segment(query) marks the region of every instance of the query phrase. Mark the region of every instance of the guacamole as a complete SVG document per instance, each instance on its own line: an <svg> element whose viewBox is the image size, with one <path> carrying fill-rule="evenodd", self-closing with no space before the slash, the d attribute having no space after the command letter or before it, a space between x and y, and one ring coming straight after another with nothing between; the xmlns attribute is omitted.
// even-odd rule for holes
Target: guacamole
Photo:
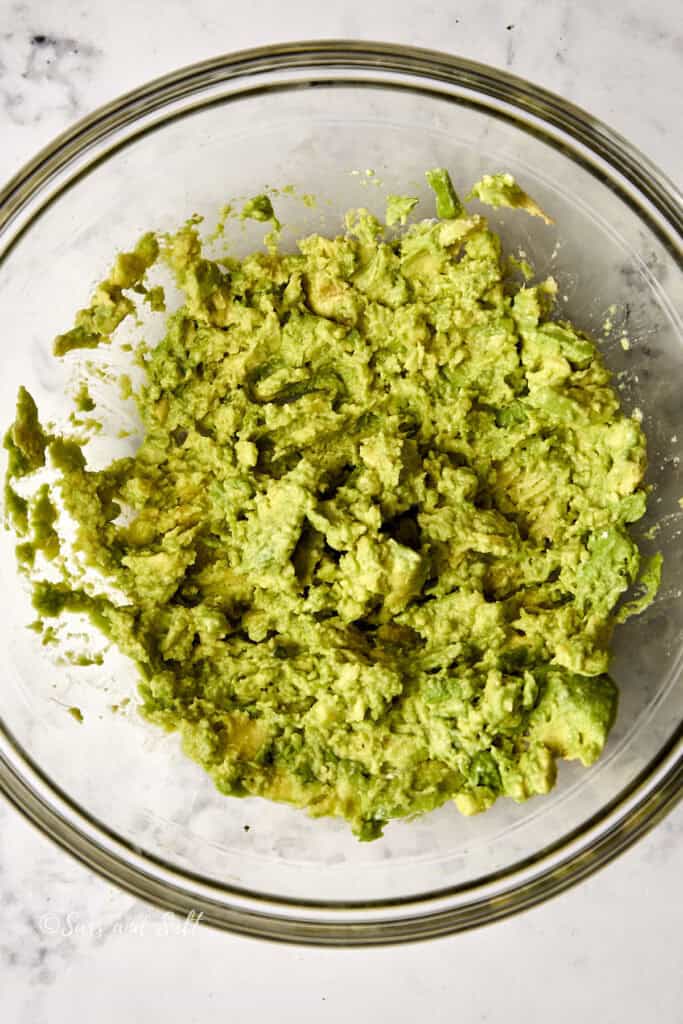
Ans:
<svg viewBox="0 0 683 1024"><path fill-rule="evenodd" d="M640 577L639 551L627 528L645 513L645 440L638 421L624 414L595 343L569 323L553 317L554 281L518 286L508 277L498 238L481 215L466 211L443 168L428 172L439 218L404 225L417 200L391 195L387 219L393 232L363 209L347 215L345 233L335 238L312 235L285 254L274 244L241 260L205 257L196 221L167 236L145 235L132 252L122 253L70 330L55 340L55 355L106 344L140 299L162 312L165 296L147 285L147 273L158 261L171 268L184 297L156 347L138 347L145 382L134 393L145 433L136 452L98 470L87 463L83 436L44 428L29 392L20 389L15 422L6 435L9 463L5 494L6 517L19 538L18 562L30 579L40 627L65 612L83 612L138 667L141 714L160 727L179 732L185 752L208 772L221 792L287 801L315 815L342 816L360 839L378 838L387 822L453 802L464 815L482 811L503 794L519 802L552 789L558 757L592 764L600 754L615 715L618 691L608 674L610 638L620 596ZM493 175L474 186L470 197L546 216L508 175ZM278 223L268 196L250 200L240 215ZM75 558L67 556L61 518L76 523ZM657 587L659 561L644 567L649 597ZM48 465L57 471L56 482L27 487ZM79 410L96 407L85 384L76 399Z"/></svg>

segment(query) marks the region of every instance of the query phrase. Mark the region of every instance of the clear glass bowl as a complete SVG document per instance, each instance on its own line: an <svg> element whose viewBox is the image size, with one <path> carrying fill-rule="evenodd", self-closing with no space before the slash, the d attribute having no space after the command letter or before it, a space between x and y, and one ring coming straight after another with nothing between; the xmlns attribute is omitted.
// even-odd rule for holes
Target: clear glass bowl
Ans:
<svg viewBox="0 0 683 1024"><path fill-rule="evenodd" d="M144 229L174 227L195 212L213 218L227 199L286 183L319 196L314 210L286 196L277 203L293 238L311 230L339 231L344 210L362 204L380 212L386 192L406 190L426 198L425 168L445 164L461 189L486 172L509 169L556 220L555 228L510 210L490 217L511 249L523 248L539 270L557 278L563 313L599 338L628 409L641 408L650 446L651 512L640 533L657 523L657 535L643 544L665 554L663 585L654 605L616 632L613 671L622 691L618 719L602 760L589 771L564 763L554 793L521 806L502 800L483 816L465 820L450 805L415 821L393 823L379 842L359 845L342 822L310 819L302 812L254 799L226 799L179 750L178 741L138 719L133 704L113 714L109 706L135 694L135 673L123 659L110 655L100 669L58 666L25 624L32 619L28 594L16 574L11 538L2 536L0 609L6 660L0 696L0 787L45 832L91 867L145 899L235 931L302 942L350 944L390 942L432 936L489 922L536 903L585 877L629 845L673 805L681 786L683 516L681 471L683 350L680 198L659 172L613 132L559 98L504 73L444 55L378 44L325 42L295 44L230 55L168 75L105 107L53 142L0 193L0 317L4 326L0 399L3 421L10 422L18 384L27 384L43 410L62 416L73 365L50 357L51 338L66 327L115 252L131 244ZM261 242L256 224L235 240L243 252ZM85 720L79 726L65 709L80 706ZM619 341L623 329L631 340L626 352ZM371 167L381 185L362 172Z"/></svg>

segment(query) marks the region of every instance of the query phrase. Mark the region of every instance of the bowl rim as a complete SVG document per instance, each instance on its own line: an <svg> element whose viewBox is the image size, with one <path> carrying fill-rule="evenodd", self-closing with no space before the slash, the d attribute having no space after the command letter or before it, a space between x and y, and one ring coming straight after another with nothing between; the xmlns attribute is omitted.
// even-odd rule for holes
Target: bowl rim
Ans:
<svg viewBox="0 0 683 1024"><path fill-rule="evenodd" d="M454 888L397 899L339 904L281 898L219 885L142 851L92 818L49 781L0 720L0 791L37 827L83 863L130 892L158 906L185 915L194 913L200 922L255 937L310 944L365 945L412 941L469 929L522 911L572 886L617 856L655 825L679 801L683 788L683 722L648 766L601 811L549 847L503 871ZM335 83L329 72L369 75L369 79L349 78L344 81L389 86L399 84L381 76L390 73L461 90L527 117L526 125L536 122L569 135L579 147L617 173L624 183L621 193L627 200L630 186L646 204L645 217L682 266L683 208L681 193L662 172L625 139L575 105L508 72L436 51L376 42L327 39L279 44L229 53L181 68L148 82L94 111L46 145L0 189L0 237L51 181L111 135L209 88L285 72L326 74L325 82ZM0 255L0 265L32 221L32 217ZM505 888L489 893L491 884L503 879ZM473 898L452 903L465 892Z"/></svg>

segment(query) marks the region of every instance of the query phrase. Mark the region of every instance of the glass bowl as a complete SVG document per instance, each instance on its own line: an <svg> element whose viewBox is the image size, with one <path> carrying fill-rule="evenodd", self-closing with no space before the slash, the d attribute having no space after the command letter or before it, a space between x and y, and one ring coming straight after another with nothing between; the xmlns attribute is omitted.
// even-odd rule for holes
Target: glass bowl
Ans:
<svg viewBox="0 0 683 1024"><path fill-rule="evenodd" d="M619 716L602 759L589 771L564 762L553 794L519 806L503 799L482 817L462 818L451 805L413 821L392 823L377 843L359 844L342 821L310 820L304 812L254 799L226 799L179 750L178 739L145 723L135 712L135 671L112 653L99 668L57 664L26 625L32 619L29 595L16 573L11 537L2 536L0 606L6 662L0 696L0 785L11 801L51 837L97 871L143 898L220 927L259 936L310 943L355 944L411 940L474 927L537 903L583 878L627 847L673 806L681 785L683 516L681 475L683 350L680 198L658 170L609 129L566 102L509 74L437 53L370 43L321 42L285 45L224 56L161 78L94 113L41 152L0 193L0 314L4 325L0 401L4 423L11 421L18 384L26 383L47 415L62 416L75 364L51 358L51 338L66 328L117 250L128 247L145 229L171 229L196 212L212 220L226 200L287 184L319 198L315 209L286 194L276 200L290 240L312 230L339 231L343 211L359 204L381 212L387 191L426 195L425 168L448 166L461 190L486 172L509 169L556 221L554 228L514 211L487 211L510 250L523 249L540 274L551 273L558 280L561 312L599 339L629 412L640 408L649 440L651 511L638 529L646 549L664 551L662 591L647 612L616 630L613 673L621 689ZM243 252L261 243L262 226L252 224L232 241ZM82 709L82 725L66 712L71 705ZM112 425L122 413L111 396Z"/></svg>

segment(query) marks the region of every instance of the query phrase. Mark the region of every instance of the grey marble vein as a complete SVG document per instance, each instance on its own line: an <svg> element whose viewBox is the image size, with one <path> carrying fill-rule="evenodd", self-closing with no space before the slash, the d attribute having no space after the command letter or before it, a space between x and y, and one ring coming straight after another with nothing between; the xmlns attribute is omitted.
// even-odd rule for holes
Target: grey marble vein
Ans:
<svg viewBox="0 0 683 1024"><path fill-rule="evenodd" d="M20 14L24 7L15 7L10 10L9 25L16 27L2 33L0 37L0 100L4 117L12 124L25 127L38 123L53 112L66 121L80 117L86 107L83 89L91 74L93 62L101 55L100 49L89 42L69 34L61 35L28 30L21 25Z"/></svg>

